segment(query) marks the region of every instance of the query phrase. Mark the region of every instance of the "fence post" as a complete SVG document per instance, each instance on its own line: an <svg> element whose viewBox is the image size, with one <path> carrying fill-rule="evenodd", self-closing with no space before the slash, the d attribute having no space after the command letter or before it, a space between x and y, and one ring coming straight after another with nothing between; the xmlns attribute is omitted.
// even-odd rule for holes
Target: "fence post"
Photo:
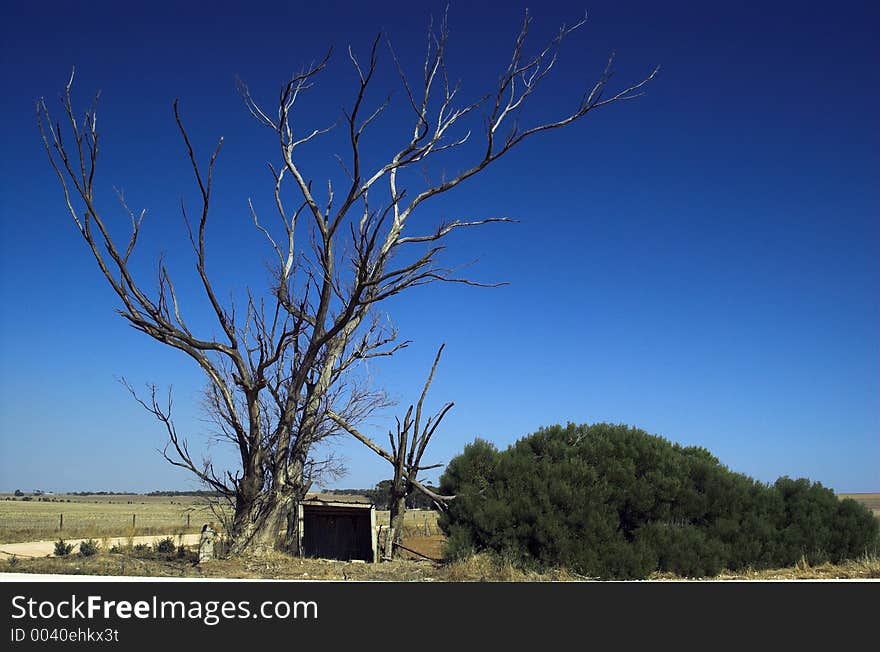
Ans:
<svg viewBox="0 0 880 652"><path fill-rule="evenodd" d="M186 517L187 521L187 528L191 527L190 526L190 518L192 516L188 513Z"/></svg>
<svg viewBox="0 0 880 652"><path fill-rule="evenodd" d="M135 529L136 525L136 514L132 514L132 529Z"/></svg>
<svg viewBox="0 0 880 652"><path fill-rule="evenodd" d="M59 516L59 525L58 527L59 531L63 530L63 513L60 513Z"/></svg>

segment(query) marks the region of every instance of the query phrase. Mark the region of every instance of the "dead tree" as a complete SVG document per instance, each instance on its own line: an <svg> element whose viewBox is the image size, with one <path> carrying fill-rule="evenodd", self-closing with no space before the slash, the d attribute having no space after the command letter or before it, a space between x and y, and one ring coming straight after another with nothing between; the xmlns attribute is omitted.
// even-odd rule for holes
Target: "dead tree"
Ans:
<svg viewBox="0 0 880 652"><path fill-rule="evenodd" d="M175 99L172 110L199 190L197 211L180 204L193 252L196 274L216 325L217 337L192 330L162 258L157 263L157 288L134 275L131 260L146 213L131 210L120 193L120 200L131 230L127 242L113 239L110 219L99 208L96 174L100 142L95 103L78 119L71 100L72 75L61 98L66 126L53 121L44 99L37 102L38 121L45 149L62 189L68 211L104 277L117 296L119 314L135 329L185 354L203 370L207 380L206 401L221 433L238 453L237 469L216 469L210 459L198 459L173 424L170 402L160 402L154 387L142 404L162 423L170 440L164 456L228 498L234 509L230 534L232 554L256 552L271 546L299 553L297 507L323 463L314 456L317 445L340 429L331 412L353 426L384 403L381 395L362 385L357 369L367 360L391 355L407 345L374 308L385 300L417 286L440 282L486 286L460 276L438 261L449 233L492 223L509 222L508 217L455 218L428 229L414 221L423 203L446 193L476 175L530 137L573 124L597 108L636 97L657 71L617 92L608 93L612 56L599 76L558 119L523 127L520 113L554 67L561 44L585 22L561 28L554 39L531 55L525 53L530 19L527 14L496 87L482 97L462 103L459 83L451 83L446 68L447 27L445 17L437 30L429 27L424 63L417 83L412 81L388 41L391 61L399 73L403 102L412 115L411 129L384 162L372 168L362 150L362 137L389 106L390 98L370 108L368 93L378 65L382 35L376 36L365 60L349 48L346 55L357 76L351 106L343 115L347 153L337 156L347 176L341 188L329 179L321 193L301 164L300 148L316 142L329 128L300 127L292 117L292 108L309 94L328 65L330 54L287 80L271 110L263 108L243 82L238 86L245 105L258 123L275 134L278 160L269 166L276 227L268 227L251 204L251 217L275 259L274 282L262 292L248 291L243 309L217 292L211 282L205 236L211 211L214 175L222 137L205 164L200 164ZM421 174L438 153L459 148L466 163L457 174L432 182ZM465 155L472 132L464 125L483 111L483 145Z"/></svg>
<svg viewBox="0 0 880 652"><path fill-rule="evenodd" d="M388 432L390 452L382 448L339 415L331 411L327 415L342 428L390 463L393 468L393 477L390 489L390 529L384 556L391 558L395 557L395 544L401 544L406 511L406 499L416 489L434 501L438 509L456 497L437 494L417 479L420 473L430 469L439 468L443 464L422 465L422 458L431 439L445 416L455 404L451 402L447 403L435 414L422 423L422 411L424 402L445 345L443 343L438 351L417 403L409 407L402 420L396 418L396 433Z"/></svg>

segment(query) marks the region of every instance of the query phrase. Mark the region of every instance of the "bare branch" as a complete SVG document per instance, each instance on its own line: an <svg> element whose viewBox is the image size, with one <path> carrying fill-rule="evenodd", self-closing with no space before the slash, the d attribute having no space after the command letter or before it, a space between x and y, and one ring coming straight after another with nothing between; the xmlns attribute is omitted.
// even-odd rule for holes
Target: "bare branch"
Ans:
<svg viewBox="0 0 880 652"><path fill-rule="evenodd" d="M173 404L171 389L169 388L165 408L161 407L157 395L158 391L155 385L149 385L150 397L148 402L141 398L127 380L123 378L119 380L142 407L162 423L166 430L169 440L162 452L164 458L172 464L192 472L208 486L225 495L234 495L236 489L227 485L217 478L213 471L213 467L209 461L205 461L198 467L191 458L186 440L179 437L171 416ZM167 450L169 446L173 447L176 453L176 458L169 456Z"/></svg>
<svg viewBox="0 0 880 652"><path fill-rule="evenodd" d="M360 432L353 426L349 424L337 414L329 412L328 417L369 448L393 464L394 458L371 440ZM453 495L441 495L429 489L416 479L415 474L411 474L405 470L406 479L418 490L430 498L437 501L444 502L453 500L457 497Z"/></svg>
<svg viewBox="0 0 880 652"><path fill-rule="evenodd" d="M161 255L147 291L131 266L147 211L133 212L120 189L116 191L129 231L117 242L110 233L117 229L100 213L96 175L101 145L97 128L97 95L83 115L74 112L71 97L75 74L72 70L61 97L63 120L54 123L44 99L35 104L42 145L61 188L65 208L119 302L118 313L136 330L191 357L208 379L202 402L215 438L236 448L240 464L230 469L215 469L210 459L196 461L171 419L171 397L163 404L152 386L149 398L134 398L163 425L169 440L162 456L222 493L236 509L230 527L237 553L256 545L298 546L297 519L289 519L290 510L320 476L342 473L343 467L320 443L347 432L394 466L393 494L398 499L417 489L439 503L450 499L419 483L418 473L441 466L421 463L428 444L453 406L450 401L426 420L425 403L443 347L439 349L416 403L403 414L386 450L361 433L358 424L391 404L383 392L369 385L369 363L398 353L410 344L377 309L383 301L416 287L438 282L490 288L506 284L477 282L440 261L450 236L487 224L515 222L510 217L455 219L434 224L416 224L418 207L477 175L530 136L573 124L594 109L640 96L659 69L620 90L611 91L613 54L596 80L577 91L573 107L544 122L530 123L525 112L556 65L563 42L585 22L563 27L544 45L528 54L531 17L526 14L496 87L468 99L447 69L448 19L427 26L423 57L414 70L384 34L375 35L366 54L347 48L348 63L354 72L352 100L332 126L304 126L294 112L328 66L331 53L298 69L281 87L274 104L261 106L243 81L236 83L246 110L271 133L276 153L269 167L275 216L267 222L257 211L258 202L247 199L248 218L267 243L269 282L262 292L246 289L246 301L217 294L208 268L207 231L222 137L204 159L186 131L177 100L172 109L199 194L195 202L181 200L181 213L193 253L198 284L211 307L209 337L193 332L200 320L186 314L181 279L173 279ZM399 79L407 120L398 140L383 132L384 157L364 151L365 136L387 112L393 93L373 94L383 42ZM344 185L311 177L298 148L328 141L319 139L339 122L347 130L345 154L336 156L348 179ZM457 149L464 167L430 180L439 155ZM470 148L480 131L475 124L477 109L485 111L485 142ZM287 526L283 536L271 530Z"/></svg>

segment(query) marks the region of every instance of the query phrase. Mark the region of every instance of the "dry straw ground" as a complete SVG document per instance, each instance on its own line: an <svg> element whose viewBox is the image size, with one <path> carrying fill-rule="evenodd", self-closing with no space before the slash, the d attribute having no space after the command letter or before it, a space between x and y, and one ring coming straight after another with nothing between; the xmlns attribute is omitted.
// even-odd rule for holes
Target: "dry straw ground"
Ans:
<svg viewBox="0 0 880 652"><path fill-rule="evenodd" d="M253 559L220 560L198 565L191 546L182 557L128 549L111 554L105 544L99 554L86 558L75 555L66 558L48 557L33 558L0 556L0 572L11 572L176 577L252 578L311 580L446 581L580 581L592 579L561 569L541 573L524 571L489 555L480 554L458 563L447 564L431 562L415 554L405 553L405 559L374 564L309 559L295 559L282 555ZM213 520L207 507L197 499L182 497L107 496L103 497L54 497L68 502L5 501L0 494L0 544L37 539L58 539L58 513L65 513L65 538L93 537L100 540L114 535L131 536L131 513L136 514L137 534L180 534L198 530L204 520ZM791 568L733 573L725 572L712 579L733 580L880 579L880 558L867 557L838 565L826 564L813 567L803 562ZM422 555L440 559L444 538L437 527L435 515L429 512L409 511L403 545ZM880 494L850 495L880 514ZM652 580L672 580L687 579L665 574L654 574ZM388 524L388 512L378 512L378 522ZM190 514L191 529L185 528L186 514Z"/></svg>
<svg viewBox="0 0 880 652"><path fill-rule="evenodd" d="M130 550L120 553L110 553L105 550L92 557L82 558L75 555L65 558L50 557L9 560L3 561L3 572L156 577L233 578L266 579L356 581L523 582L585 581L592 579L561 569L543 573L524 571L510 564L482 554L457 563L445 564L416 559L404 559L376 564L310 559L295 559L281 555L250 559L218 560L196 565L194 550L189 549L184 558ZM857 560L838 565L827 564L815 567L803 563L791 568L766 571L721 574L709 580L797 580L824 579L880 579L880 559L875 557ZM687 579L664 574L655 574L650 580L680 580ZM419 545L415 540L406 539L408 545Z"/></svg>

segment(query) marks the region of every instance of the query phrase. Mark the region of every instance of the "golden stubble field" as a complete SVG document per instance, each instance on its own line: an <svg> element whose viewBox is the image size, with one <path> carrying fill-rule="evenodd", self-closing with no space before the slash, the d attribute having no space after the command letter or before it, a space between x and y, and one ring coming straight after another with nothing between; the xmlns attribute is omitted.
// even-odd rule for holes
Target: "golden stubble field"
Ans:
<svg viewBox="0 0 880 652"><path fill-rule="evenodd" d="M0 494L0 544L55 538L74 538L160 534L181 534L198 532L204 523L216 520L205 498L186 496L158 496L130 495L98 496L56 495L33 497L28 502L19 498L12 500L12 494Z"/></svg>
<svg viewBox="0 0 880 652"><path fill-rule="evenodd" d="M408 553L400 561L378 564L360 564L326 560L296 559L278 555L263 559L220 560L201 565L182 559L163 559L153 555L113 554L103 548L97 556L83 559L75 555L65 558L52 557L5 559L0 572L11 572L188 577L271 578L343 580L418 581L578 581L589 579L561 570L541 574L522 571L484 554L454 564L438 564ZM101 496L49 495L46 501L5 500L12 495L0 493L0 544L31 541L86 538L105 539L112 536L172 535L197 533L203 523L217 520L204 498L183 496L168 497L135 495ZM816 567L801 564L792 568L754 572L724 573L714 580L762 580L880 578L880 559L866 558L838 565L826 564ZM444 539L437 526L435 513L410 509L407 514L404 544L416 552L436 559L440 557ZM880 518L880 494L841 494L864 503ZM378 511L377 524L388 525L388 511ZM659 574L649 579L672 580L686 579ZM59 514L64 514L64 528L59 531ZM136 527L131 527L133 514Z"/></svg>
<svg viewBox="0 0 880 652"><path fill-rule="evenodd" d="M99 495L81 496L60 494L36 497L26 501L19 497L14 500L12 494L0 494L0 543L13 543L52 539L94 538L98 539L117 536L197 534L205 523L218 521L216 513L217 504L212 505L206 498L193 496ZM408 533L428 537L439 536L435 511L408 510L405 525ZM389 511L377 511L377 525L389 525Z"/></svg>

